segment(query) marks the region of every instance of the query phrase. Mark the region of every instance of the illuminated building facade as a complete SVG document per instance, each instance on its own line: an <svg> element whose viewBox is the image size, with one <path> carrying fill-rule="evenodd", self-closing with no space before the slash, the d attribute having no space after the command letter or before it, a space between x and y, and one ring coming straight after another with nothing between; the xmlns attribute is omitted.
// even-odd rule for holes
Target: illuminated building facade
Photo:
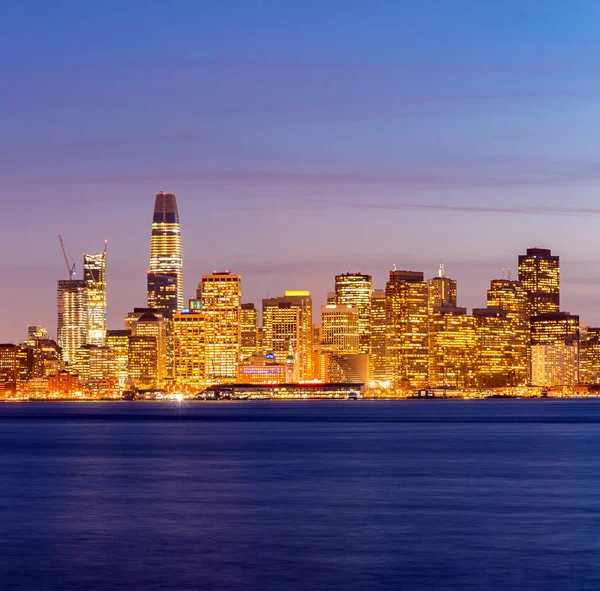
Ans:
<svg viewBox="0 0 600 591"><path fill-rule="evenodd" d="M84 255L83 260L83 266L84 280L86 281L88 289L88 313L87 344L102 346L105 344L106 336L106 306L107 302L106 293L106 247L103 253L88 255Z"/></svg>
<svg viewBox="0 0 600 591"><path fill-rule="evenodd" d="M236 377L236 369L240 359L241 330L240 325L241 301L241 279L239 275L233 274L228 271L222 272L215 272L210 275L202 275L198 288L198 298L202 304L202 309L206 315L205 324L205 357L206 371L211 383L234 381Z"/></svg>
<svg viewBox="0 0 600 591"><path fill-rule="evenodd" d="M539 386L574 385L579 382L579 317L565 312L556 312L535 316L530 319L531 337L531 384Z"/></svg>
<svg viewBox="0 0 600 591"><path fill-rule="evenodd" d="M386 286L386 322L387 328L386 355L389 377L395 386L404 385L418 388L427 384L428 376L428 289L421 272L392 270Z"/></svg>
<svg viewBox="0 0 600 591"><path fill-rule="evenodd" d="M352 306L356 308L358 312L359 353L370 353L370 338L371 328L370 319L372 280L372 276L359 273L345 273L335 276L335 303L339 306Z"/></svg>
<svg viewBox="0 0 600 591"><path fill-rule="evenodd" d="M62 368L62 356L60 348L54 340L46 339L36 339L32 348L31 348L33 356L32 376L36 378L45 378L58 373Z"/></svg>
<svg viewBox="0 0 600 591"><path fill-rule="evenodd" d="M115 356L113 351L110 347L87 344L80 348L76 354L76 362L74 368L82 381L94 380L113 379L115 376Z"/></svg>
<svg viewBox="0 0 600 591"><path fill-rule="evenodd" d="M178 209L175 195L162 192L156 195L152 225L151 240L150 265L147 278L148 286L148 307L170 310L172 314L183 308L183 280L182 243Z"/></svg>
<svg viewBox="0 0 600 591"><path fill-rule="evenodd" d="M265 351L274 353L278 362L285 362L290 355L294 358L300 381L313 379L313 335L312 312L312 299L309 291L286 291L283 297L263 299L262 303L263 325L263 347Z"/></svg>
<svg viewBox="0 0 600 591"><path fill-rule="evenodd" d="M165 319L160 310L144 309L135 308L133 313L129 313L126 319L126 328L132 332L129 338L128 354L129 362L128 379L138 388L154 388L162 385L167 376L167 337Z"/></svg>
<svg viewBox="0 0 600 591"><path fill-rule="evenodd" d="M446 306L435 309L430 325L431 332L429 354L429 382L432 387L448 385L460 388L477 386L478 374L478 359L479 345L476 319L472 316L468 316L465 308Z"/></svg>
<svg viewBox="0 0 600 591"><path fill-rule="evenodd" d="M528 301L527 294L520 281L516 281L505 279L492 279L487 294L487 308L505 311L508 319L512 321L513 341L512 347L513 355L513 365L515 384L522 384L526 382L529 374L530 363L528 359L529 343L529 330Z"/></svg>
<svg viewBox="0 0 600 591"><path fill-rule="evenodd" d="M527 374L526 357L521 354L518 345L519 336L514 329L514 323L506 311L492 308L473 309L476 326L478 351L476 372L477 378L477 385L483 387L503 387L521 385L525 383Z"/></svg>
<svg viewBox="0 0 600 591"><path fill-rule="evenodd" d="M356 354L360 352L360 324L359 311L355 306L337 304L339 305L325 305L321 307L321 315L322 319L321 330L321 342L326 345L331 345L339 354Z"/></svg>
<svg viewBox="0 0 600 591"><path fill-rule="evenodd" d="M58 343L62 351L63 361L67 364L74 364L76 351L87 342L88 330L88 283L84 280L59 280L57 293L58 315L58 324L57 331Z"/></svg>
<svg viewBox="0 0 600 591"><path fill-rule="evenodd" d="M25 348L14 344L0 344L0 388L5 394L9 393L13 394L20 390L21 383L27 379L28 375L28 360Z"/></svg>
<svg viewBox="0 0 600 591"><path fill-rule="evenodd" d="M371 343L369 365L369 379L378 383L386 382L388 379L388 370L386 354L387 327L386 316L386 304L385 291L381 289L375 289L371 295L371 315L370 319L371 331Z"/></svg>
<svg viewBox="0 0 600 591"><path fill-rule="evenodd" d="M173 318L173 331L174 353L173 376L175 383L178 387L189 387L198 388L207 385L210 381L207 375L205 359L205 336L206 314L199 308L190 310L175 314Z"/></svg>
<svg viewBox="0 0 600 591"><path fill-rule="evenodd" d="M23 343L29 346L34 347L37 340L43 340L48 339L47 329L37 325L27 325L27 338Z"/></svg>
<svg viewBox="0 0 600 591"><path fill-rule="evenodd" d="M428 289L428 297L430 310L444 306L456 307L457 303L457 284L456 280L446 277L444 265L440 263L438 276L427 281Z"/></svg>
<svg viewBox="0 0 600 591"><path fill-rule="evenodd" d="M240 329L241 333L240 352L240 359L243 360L259 352L258 337L258 311L253 303L242 303L240 313Z"/></svg>
<svg viewBox="0 0 600 591"><path fill-rule="evenodd" d="M579 379L582 384L598 384L600 381L600 328L594 327L585 327L585 329L580 329L580 372Z"/></svg>
<svg viewBox="0 0 600 591"><path fill-rule="evenodd" d="M129 337L131 334L131 330L107 330L106 345L112 350L114 358L114 377L120 385L124 385L128 378L129 350Z"/></svg>
<svg viewBox="0 0 600 591"><path fill-rule="evenodd" d="M63 370L54 376L47 377L47 386L48 392L51 396L68 398L73 397L80 393L81 389L79 377Z"/></svg>
<svg viewBox="0 0 600 591"><path fill-rule="evenodd" d="M289 383L293 382L294 373L293 364L278 362L272 352L267 354L253 355L245 359L237 368L237 383L244 384L272 384Z"/></svg>
<svg viewBox="0 0 600 591"><path fill-rule="evenodd" d="M518 256L518 266L519 280L527 293L528 305L528 316L530 317L542 314L558 312L560 308L560 280L559 257L551 255L551 249L538 248L527 248L527 254Z"/></svg>

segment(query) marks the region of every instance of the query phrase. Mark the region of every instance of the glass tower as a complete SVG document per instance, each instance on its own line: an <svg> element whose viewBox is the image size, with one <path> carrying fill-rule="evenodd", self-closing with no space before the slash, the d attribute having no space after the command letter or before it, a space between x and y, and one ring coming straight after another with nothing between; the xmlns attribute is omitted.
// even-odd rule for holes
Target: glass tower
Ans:
<svg viewBox="0 0 600 591"><path fill-rule="evenodd" d="M88 287L88 317L87 344L103 346L106 340L106 247L103 253L89 255L84 255L83 262L84 278Z"/></svg>
<svg viewBox="0 0 600 591"><path fill-rule="evenodd" d="M175 195L162 192L156 195L152 225L151 240L150 265L147 277L148 293L148 307L170 310L172 314L183 308L182 241L177 204Z"/></svg>

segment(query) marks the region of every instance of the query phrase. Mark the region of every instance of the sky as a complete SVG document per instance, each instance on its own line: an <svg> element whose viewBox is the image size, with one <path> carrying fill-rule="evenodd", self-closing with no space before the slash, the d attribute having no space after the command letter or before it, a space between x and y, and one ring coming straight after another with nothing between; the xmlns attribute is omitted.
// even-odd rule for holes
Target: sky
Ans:
<svg viewBox="0 0 600 591"><path fill-rule="evenodd" d="M56 335L56 280L68 277L56 233L61 233L81 275L83 253L100 252L108 239L108 327L122 328L125 314L144 304L154 195L161 190L177 194L183 236L185 297L192 298L201 274L224 269L241 274L243 301L256 303L289 289L310 289L317 308L333 288L335 273L359 270L373 275L374 287L383 288L392 265L434 276L441 260L458 285L458 303L469 308L484 306L489 281L511 268L515 279L518 256L530 245L549 248L561 258L561 309L580 315L582 322L600 326L600 232L600 78L596 75L600 49L600 4L596 0L452 1L253 0L54 2L1 2L0 192L0 343L24 340L27 324L40 324Z"/></svg>

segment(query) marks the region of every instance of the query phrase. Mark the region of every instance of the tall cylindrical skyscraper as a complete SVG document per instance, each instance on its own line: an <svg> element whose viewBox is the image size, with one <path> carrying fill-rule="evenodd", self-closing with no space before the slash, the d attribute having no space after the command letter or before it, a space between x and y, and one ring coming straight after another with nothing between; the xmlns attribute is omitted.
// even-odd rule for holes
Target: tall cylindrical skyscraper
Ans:
<svg viewBox="0 0 600 591"><path fill-rule="evenodd" d="M162 192L156 195L152 225L151 242L150 265L147 279L148 307L165 309L174 313L183 308L182 242L177 204L175 195Z"/></svg>

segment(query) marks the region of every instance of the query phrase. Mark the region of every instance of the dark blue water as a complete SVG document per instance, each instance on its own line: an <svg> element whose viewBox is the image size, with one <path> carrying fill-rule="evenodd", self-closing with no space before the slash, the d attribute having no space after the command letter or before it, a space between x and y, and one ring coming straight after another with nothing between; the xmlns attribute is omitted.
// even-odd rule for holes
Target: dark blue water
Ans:
<svg viewBox="0 0 600 591"><path fill-rule="evenodd" d="M528 589L600 589L600 401L508 401L300 402L188 403L181 407L166 403L29 403L0 405L0 589Z"/></svg>

